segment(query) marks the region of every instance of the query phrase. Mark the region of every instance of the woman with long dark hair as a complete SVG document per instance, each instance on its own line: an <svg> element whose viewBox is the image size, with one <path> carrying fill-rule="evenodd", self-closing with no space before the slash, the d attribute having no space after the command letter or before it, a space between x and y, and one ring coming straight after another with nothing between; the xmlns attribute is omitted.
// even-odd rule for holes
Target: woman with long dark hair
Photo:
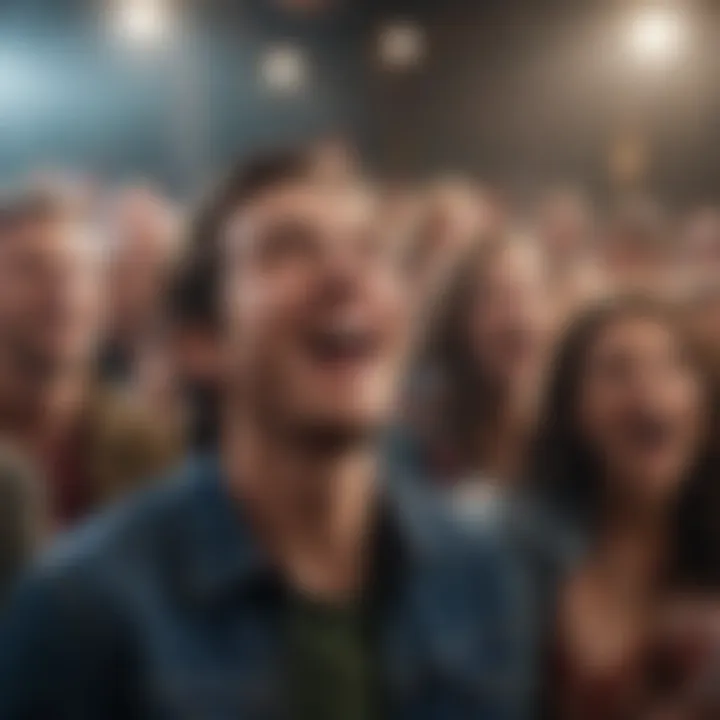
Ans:
<svg viewBox="0 0 720 720"><path fill-rule="evenodd" d="M720 618L720 463L717 389L713 374L693 347L673 309L646 299L625 298L607 302L584 314L563 338L552 374L530 474L541 496L561 525L573 527L583 542L583 554L557 588L549 699L550 716L563 720L643 720L659 717L687 718L706 717L695 712L720 712L706 693L713 682L712 654L719 648L711 635Z"/></svg>
<svg viewBox="0 0 720 720"><path fill-rule="evenodd" d="M521 239L501 237L478 242L458 266L430 320L425 350L410 400L411 416L408 422L415 439L413 456L419 460L420 472L438 486L450 488L459 508L473 516L488 507L487 502L516 482L531 434L535 417L535 401L551 317L549 297L542 258L535 246Z"/></svg>

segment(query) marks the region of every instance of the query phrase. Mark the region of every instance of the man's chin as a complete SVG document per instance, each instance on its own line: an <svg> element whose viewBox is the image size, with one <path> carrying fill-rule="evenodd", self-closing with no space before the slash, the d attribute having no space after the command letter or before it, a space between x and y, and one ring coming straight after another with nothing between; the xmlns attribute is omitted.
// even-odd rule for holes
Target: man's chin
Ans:
<svg viewBox="0 0 720 720"><path fill-rule="evenodd" d="M309 448L315 448L319 452L341 452L371 444L376 441L386 426L385 419L372 416L337 413L329 413L320 415L304 415L288 423L287 430L295 440Z"/></svg>

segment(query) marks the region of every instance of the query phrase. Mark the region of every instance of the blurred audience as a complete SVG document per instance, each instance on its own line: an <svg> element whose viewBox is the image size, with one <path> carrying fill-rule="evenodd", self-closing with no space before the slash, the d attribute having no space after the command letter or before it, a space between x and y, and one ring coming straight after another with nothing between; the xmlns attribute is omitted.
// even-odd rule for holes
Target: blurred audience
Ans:
<svg viewBox="0 0 720 720"><path fill-rule="evenodd" d="M223 370L217 290L214 277L218 270L217 263L212 256L197 252L187 258L179 269L169 296L168 320L169 332L166 360L172 364L171 376L174 384L174 400L181 403L179 410L183 415L184 433L188 446L199 452L217 449L219 440L219 403Z"/></svg>
<svg viewBox="0 0 720 720"><path fill-rule="evenodd" d="M410 399L411 432L415 435L415 452L421 459L422 470L438 483L451 487L463 512L477 512L498 489L517 480L529 435L534 427L536 398L552 321L552 311L546 267L537 247L525 240L501 238L479 241L464 257L447 286L428 332L426 356L422 360L416 397Z"/></svg>
<svg viewBox="0 0 720 720"><path fill-rule="evenodd" d="M529 219L495 188L464 177L388 183L363 177L359 155L343 138L330 137L305 149L273 152L237 166L190 213L153 187L138 185L116 191L49 178L0 202L0 603L7 598L40 549L56 543L57 533L96 513L90 530L70 534L69 548L31 572L0 631L0 717L6 720L171 717L280 717L277 702L286 700L296 718L426 717L576 720L708 720L720 717L720 402L720 211L709 202L678 213L647 195L622 196L612 212L574 187L542 189ZM164 476L163 484L106 515L105 507ZM184 470L165 473L184 459Z"/></svg>
<svg viewBox="0 0 720 720"><path fill-rule="evenodd" d="M706 282L704 273L695 278L687 295L685 306L686 312L686 322L700 345L708 356L712 366L720 371L720 278L716 277Z"/></svg>
<svg viewBox="0 0 720 720"><path fill-rule="evenodd" d="M176 210L168 200L150 188L134 187L122 191L111 201L105 231L110 256L107 280L109 289L107 327L101 359L101 369L105 378L120 383L133 381L137 357L145 340L149 338L162 318L163 300L181 252L179 220Z"/></svg>
<svg viewBox="0 0 720 720"><path fill-rule="evenodd" d="M607 291L607 278L598 261L598 232L593 210L583 194L571 187L554 189L542 198L534 218L532 230L536 235L545 257L559 322L572 316L577 307L596 299Z"/></svg>
<svg viewBox="0 0 720 720"><path fill-rule="evenodd" d="M558 188L550 192L541 200L535 221L538 238L546 254L553 273L562 276L572 272L578 262L587 259L588 254L592 252L595 239L595 231L593 213L586 198L579 191L571 188Z"/></svg>
<svg viewBox="0 0 720 720"><path fill-rule="evenodd" d="M102 290L105 275L98 241L90 233L81 210L58 193L50 191L28 191L6 202L0 217L0 437L12 443L33 459L43 476L51 522L57 529L71 524L105 502L128 491L170 459L171 446L162 429L147 423L126 396L113 395L95 376L94 364L103 320Z"/></svg>
<svg viewBox="0 0 720 720"><path fill-rule="evenodd" d="M471 243L491 232L499 217L489 198L482 195L478 185L455 178L448 178L432 184L421 198L420 211L422 215L418 221L417 236L413 245L409 250L408 263L421 296L432 298L443 286Z"/></svg>
<svg viewBox="0 0 720 720"><path fill-rule="evenodd" d="M22 573L32 561L38 551L43 545L50 531L48 515L39 476L31 462L12 447L2 447L0 451L0 608Z"/></svg>
<svg viewBox="0 0 720 720"><path fill-rule="evenodd" d="M648 197L630 197L622 202L611 218L602 243L602 256L608 276L614 291L656 294L674 293L685 278L678 273L674 261L675 257L671 223L664 210L656 201Z"/></svg>
<svg viewBox="0 0 720 720"><path fill-rule="evenodd" d="M547 404L539 425L540 435L530 476L556 509L558 520L573 531L578 551L558 587L556 613L552 622L549 697L553 717L563 720L605 720L664 717L662 710L673 707L680 718L703 701L694 691L697 681L716 672L720 613L719 449L718 396L715 372L704 365L673 310L645 299L619 299L584 313L562 341L550 381ZM719 704L704 710L718 712Z"/></svg>
<svg viewBox="0 0 720 720"><path fill-rule="evenodd" d="M707 281L717 277L717 273L720 268L720 209L710 206L693 210L689 215L685 223L679 238L681 245L681 253L684 257L689 270L694 274Z"/></svg>
<svg viewBox="0 0 720 720"><path fill-rule="evenodd" d="M225 196L215 280L222 320L221 344L228 361L221 388L221 451L176 473L160 490L100 520L23 583L0 625L0 717L6 720L214 717L326 720L396 717L453 719L522 717L531 704L525 656L514 642L512 603L506 601L510 584L502 554L493 544L478 549L452 527L430 495L417 483L386 476L380 453L383 431L393 419L398 388L410 347L414 295L377 226L377 197L356 182L329 187L301 157L282 155L263 160L235 176L236 195Z"/></svg>

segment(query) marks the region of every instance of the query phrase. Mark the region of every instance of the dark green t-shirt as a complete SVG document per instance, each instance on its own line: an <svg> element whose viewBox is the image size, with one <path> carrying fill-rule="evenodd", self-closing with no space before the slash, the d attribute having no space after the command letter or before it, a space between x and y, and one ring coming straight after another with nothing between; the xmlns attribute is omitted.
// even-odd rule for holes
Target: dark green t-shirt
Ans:
<svg viewBox="0 0 720 720"><path fill-rule="evenodd" d="M376 667L372 627L366 607L362 604L337 606L313 601L295 594L289 598L287 620L288 664L292 720L379 720L379 701L376 680Z"/></svg>

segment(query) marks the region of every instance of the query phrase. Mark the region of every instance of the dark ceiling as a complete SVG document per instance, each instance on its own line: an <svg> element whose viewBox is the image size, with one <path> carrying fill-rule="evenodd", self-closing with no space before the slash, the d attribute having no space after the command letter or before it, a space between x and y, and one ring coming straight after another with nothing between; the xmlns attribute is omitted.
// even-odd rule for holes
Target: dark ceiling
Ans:
<svg viewBox="0 0 720 720"><path fill-rule="evenodd" d="M369 0L354 2L337 0L325 11L293 13L267 0L177 0L185 31L183 43L155 57L128 57L108 39L102 0L1 0L0 5L0 164L7 174L52 161L85 164L106 174L150 174L186 187L195 181L194 175L224 164L228 156L257 146L342 128L355 135L378 169L402 175L464 169L512 188L531 188L553 180L576 179L603 190L610 148L628 131L641 135L650 155L650 183L663 194L680 201L720 197L720 159L714 149L720 123L720 24L718 2L675 1L687 19L693 38L677 67L642 71L628 67L618 55L616 40L633 0L423 0ZM313 79L307 93L289 98L269 97L256 82L257 59L267 45L279 41L296 43L310 58ZM382 71L373 55L378 28L393 18L411 18L427 32L427 54L421 67L405 74ZM191 135L197 147L181 147Z"/></svg>

